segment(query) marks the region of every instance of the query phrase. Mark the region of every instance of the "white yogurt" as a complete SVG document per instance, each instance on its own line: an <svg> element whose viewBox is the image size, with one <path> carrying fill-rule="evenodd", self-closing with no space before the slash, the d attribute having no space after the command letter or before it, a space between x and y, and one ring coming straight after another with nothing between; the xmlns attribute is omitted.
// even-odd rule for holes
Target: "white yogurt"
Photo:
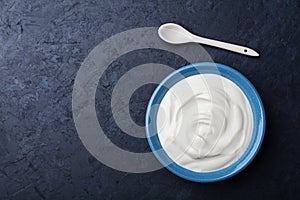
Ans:
<svg viewBox="0 0 300 200"><path fill-rule="evenodd" d="M246 150L251 139L253 128L253 114L248 100L240 88L234 83L228 79L216 74L199 74L183 79L170 88L164 97L158 109L157 124L158 136L162 146L170 158L179 165L190 170L197 172L207 172L219 170L229 166L239 159Z"/></svg>

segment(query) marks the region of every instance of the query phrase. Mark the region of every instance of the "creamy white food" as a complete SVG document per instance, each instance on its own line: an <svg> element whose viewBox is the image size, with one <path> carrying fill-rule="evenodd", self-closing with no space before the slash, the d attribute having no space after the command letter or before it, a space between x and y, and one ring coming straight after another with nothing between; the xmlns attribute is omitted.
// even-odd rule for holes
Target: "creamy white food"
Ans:
<svg viewBox="0 0 300 200"><path fill-rule="evenodd" d="M202 74L188 77L180 81L170 88L164 97L159 107L157 117L157 124L158 136L162 146L169 157L179 165L190 170L197 172L207 172L219 170L229 166L239 159L246 150L251 139L253 128L253 114L248 100L240 88L234 83L228 79L216 74Z"/></svg>

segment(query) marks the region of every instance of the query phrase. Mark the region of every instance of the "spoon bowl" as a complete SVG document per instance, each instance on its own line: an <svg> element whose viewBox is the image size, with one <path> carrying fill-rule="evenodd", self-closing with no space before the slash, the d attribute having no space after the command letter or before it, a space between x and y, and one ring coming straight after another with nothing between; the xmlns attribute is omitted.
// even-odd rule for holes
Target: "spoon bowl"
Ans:
<svg viewBox="0 0 300 200"><path fill-rule="evenodd" d="M168 24L164 24L158 28L158 33L161 39L169 43L174 44L181 44L185 43L194 42L192 36L192 34L182 27L176 24L170 23L166 23Z"/></svg>

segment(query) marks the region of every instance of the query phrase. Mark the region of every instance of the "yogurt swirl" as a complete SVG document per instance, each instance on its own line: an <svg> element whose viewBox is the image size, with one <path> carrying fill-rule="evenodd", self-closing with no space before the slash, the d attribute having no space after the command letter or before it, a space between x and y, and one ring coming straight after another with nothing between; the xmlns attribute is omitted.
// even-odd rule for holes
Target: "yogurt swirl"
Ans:
<svg viewBox="0 0 300 200"><path fill-rule="evenodd" d="M159 107L157 117L157 124L158 136L161 144L165 151L171 159L179 165L190 170L197 172L207 172L219 170L229 166L239 159L246 150L251 139L253 128L253 114L248 100L240 88L230 80L219 75L215 74L199 74L184 79L178 82L169 89L162 100Z"/></svg>

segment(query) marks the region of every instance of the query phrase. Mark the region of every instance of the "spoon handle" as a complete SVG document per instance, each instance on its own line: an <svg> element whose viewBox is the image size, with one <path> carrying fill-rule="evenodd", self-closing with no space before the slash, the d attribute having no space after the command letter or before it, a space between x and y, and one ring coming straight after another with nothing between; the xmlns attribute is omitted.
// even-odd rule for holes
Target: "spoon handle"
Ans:
<svg viewBox="0 0 300 200"><path fill-rule="evenodd" d="M192 35L192 38L194 42L199 43L216 47L224 49L238 53L250 56L259 56L259 54L257 52L250 48L234 44L232 44L215 40L202 37L196 36L197 35Z"/></svg>

